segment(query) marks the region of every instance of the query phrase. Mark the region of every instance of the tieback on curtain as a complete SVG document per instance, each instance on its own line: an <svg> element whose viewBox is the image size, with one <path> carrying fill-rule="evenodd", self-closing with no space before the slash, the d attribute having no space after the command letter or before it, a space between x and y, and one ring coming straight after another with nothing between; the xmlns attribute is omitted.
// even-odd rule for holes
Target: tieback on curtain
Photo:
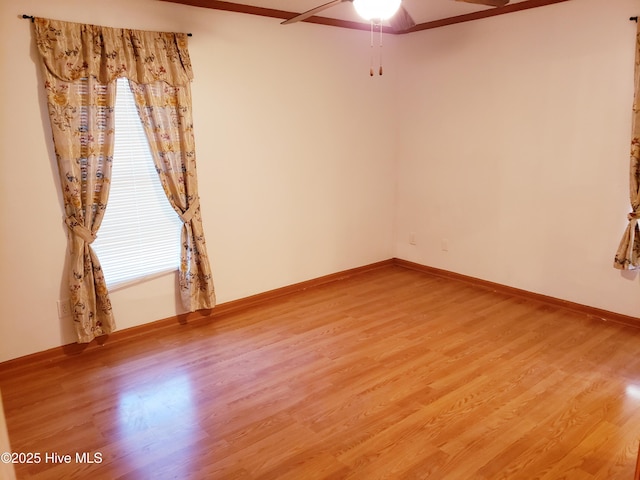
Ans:
<svg viewBox="0 0 640 480"><path fill-rule="evenodd" d="M78 221L75 216L70 216L65 219L65 222L68 227L73 233L81 238L86 242L90 244L98 237Z"/></svg>
<svg viewBox="0 0 640 480"><path fill-rule="evenodd" d="M640 212L630 212L627 217L629 221L636 220L640 219Z"/></svg>
<svg viewBox="0 0 640 480"><path fill-rule="evenodd" d="M191 221L195 213L199 208L200 207L200 203L199 198L196 198L192 203L188 209L187 211L180 215L180 217L184 223L187 223Z"/></svg>

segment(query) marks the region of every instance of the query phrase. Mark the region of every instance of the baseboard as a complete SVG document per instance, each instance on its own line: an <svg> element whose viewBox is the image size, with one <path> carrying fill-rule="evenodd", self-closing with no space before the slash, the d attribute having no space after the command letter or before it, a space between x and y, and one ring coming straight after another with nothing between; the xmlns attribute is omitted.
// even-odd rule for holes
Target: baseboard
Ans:
<svg viewBox="0 0 640 480"><path fill-rule="evenodd" d="M52 362L58 359L79 354L89 349L93 349L106 344L111 344L136 337L148 334L149 332L164 328L170 328L180 324L192 323L200 321L211 321L226 315L234 314L291 294L330 283L347 279L363 273L394 265L394 259L390 259L334 273L236 300L219 304L213 309L177 315L145 324L116 331L111 334L99 338L88 344L72 343L9 360L0 363L0 374L25 368L33 368L34 365Z"/></svg>
<svg viewBox="0 0 640 480"><path fill-rule="evenodd" d="M211 312L211 316L218 317L238 312L290 294L349 278L363 273L394 265L394 259L389 259L383 261L327 275L262 293L218 305Z"/></svg>
<svg viewBox="0 0 640 480"><path fill-rule="evenodd" d="M347 279L363 273L391 266L395 266L413 270L426 274L463 282L478 287L517 297L524 298L552 305L592 317L633 327L640 328L640 318L620 314L492 282L396 258L383 261L327 275L236 300L219 304L214 309L173 316L164 319L117 331L88 344L68 344L3 362L0 362L0 374L27 368L32 368L36 365L55 361L61 358L79 354L86 350L95 348L106 343L112 344L143 335L162 328L173 328L177 325L202 321L211 321L226 315L234 314L266 303L284 296L326 284Z"/></svg>
<svg viewBox="0 0 640 480"><path fill-rule="evenodd" d="M482 288L506 294L511 296L529 299L540 302L559 307L589 316L590 317L613 322L637 328L640 328L640 318L625 315L577 303L500 284L436 268L423 265L405 260L394 258L392 263L397 266L421 272L427 274L463 282Z"/></svg>

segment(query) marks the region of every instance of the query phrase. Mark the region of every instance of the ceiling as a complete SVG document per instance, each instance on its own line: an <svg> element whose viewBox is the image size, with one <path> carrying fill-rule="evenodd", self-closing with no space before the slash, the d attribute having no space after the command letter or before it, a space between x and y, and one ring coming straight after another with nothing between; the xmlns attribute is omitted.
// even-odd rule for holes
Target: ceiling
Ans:
<svg viewBox="0 0 640 480"><path fill-rule="evenodd" d="M511 0L508 6L497 8L451 0L403 0L403 5L418 25L409 31L421 30L482 18L493 15L510 13L530 8L543 6L569 0ZM224 1L212 0L161 0L171 2L215 9L262 15L286 19L328 2L330 0L228 0ZM351 3L346 1L320 13L318 17L312 17L308 21L349 28L369 28L368 24L364 24L362 19L358 17ZM328 23L323 19L329 19Z"/></svg>
<svg viewBox="0 0 640 480"><path fill-rule="evenodd" d="M453 0L403 0L403 5L418 24L493 8L480 5L476 5ZM230 0L230 3L238 3L293 12L301 13L328 2L330 0ZM355 12L352 3L346 2L321 12L321 16L350 21L362 22ZM510 4L522 2L526 0L511 0Z"/></svg>

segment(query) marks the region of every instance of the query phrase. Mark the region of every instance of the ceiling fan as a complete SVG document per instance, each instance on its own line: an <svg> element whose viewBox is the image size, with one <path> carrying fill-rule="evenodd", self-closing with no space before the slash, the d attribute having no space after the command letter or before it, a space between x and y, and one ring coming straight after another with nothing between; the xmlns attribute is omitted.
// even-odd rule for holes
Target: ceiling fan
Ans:
<svg viewBox="0 0 640 480"><path fill-rule="evenodd" d="M334 6L346 2L353 2L358 14L368 21L373 20L388 20L394 31L401 32L408 30L416 25L411 16L401 4L401 0L376 1L366 0L334 0L309 10L282 22L283 25L299 22L304 20ZM455 0L462 2L482 5L494 7L499 7L508 4L510 0ZM372 4L382 8L381 12L386 12L381 14L371 13L367 9ZM387 15L384 14L387 12L392 12Z"/></svg>

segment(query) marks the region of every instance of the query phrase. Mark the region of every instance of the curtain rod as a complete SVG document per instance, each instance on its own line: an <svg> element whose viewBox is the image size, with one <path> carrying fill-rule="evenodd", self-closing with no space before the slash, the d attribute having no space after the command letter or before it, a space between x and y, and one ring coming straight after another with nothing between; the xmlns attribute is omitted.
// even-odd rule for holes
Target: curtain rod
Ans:
<svg viewBox="0 0 640 480"><path fill-rule="evenodd" d="M22 16L21 14L21 18L26 19L30 19L33 24L35 17L30 15L23 14ZM189 37L192 37L192 33L187 33L188 38Z"/></svg>
<svg viewBox="0 0 640 480"><path fill-rule="evenodd" d="M35 17L30 15L29 15L24 14L20 16L24 19L30 19L33 24L33 22ZM628 19L631 21L635 21L637 24L638 20L638 16L633 16ZM191 33L187 33L188 38L189 37L191 37L194 35Z"/></svg>

